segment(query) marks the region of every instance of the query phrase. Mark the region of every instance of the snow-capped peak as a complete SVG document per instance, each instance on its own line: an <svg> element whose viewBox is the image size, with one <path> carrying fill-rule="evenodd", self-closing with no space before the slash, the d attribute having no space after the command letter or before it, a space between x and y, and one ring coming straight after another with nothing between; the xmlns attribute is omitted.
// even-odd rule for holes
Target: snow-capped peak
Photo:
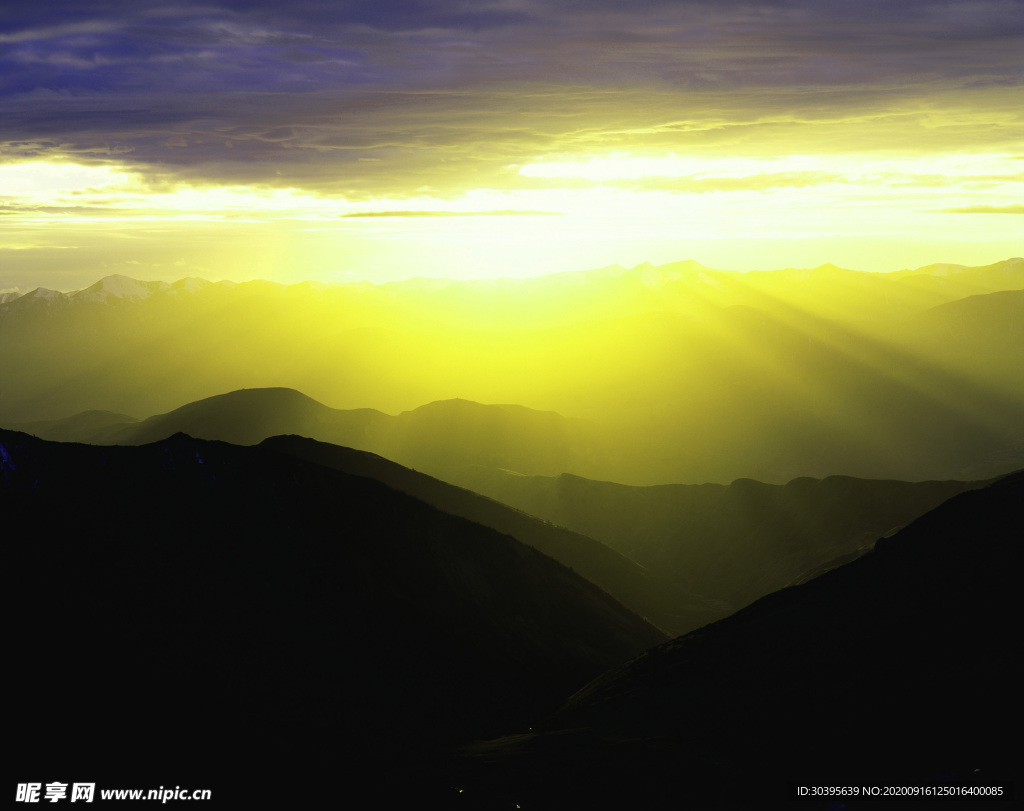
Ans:
<svg viewBox="0 0 1024 811"><path fill-rule="evenodd" d="M73 298L78 301L108 302L113 299L118 299L128 301L136 301L148 298L157 292L169 289L170 285L165 282L157 281L140 281L121 275L115 274L102 279L90 287L73 294Z"/></svg>

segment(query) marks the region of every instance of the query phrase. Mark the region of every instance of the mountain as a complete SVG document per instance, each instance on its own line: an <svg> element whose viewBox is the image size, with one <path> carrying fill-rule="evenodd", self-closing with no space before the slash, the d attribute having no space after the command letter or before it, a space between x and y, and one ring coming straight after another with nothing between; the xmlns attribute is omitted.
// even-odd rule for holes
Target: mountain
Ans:
<svg viewBox="0 0 1024 811"><path fill-rule="evenodd" d="M71 304L71 297L63 292L41 287L33 290L28 293L9 299L4 303L8 312L19 313L32 308L43 308L47 310L51 309L55 306Z"/></svg>
<svg viewBox="0 0 1024 811"><path fill-rule="evenodd" d="M166 414L157 415L124 428L109 439L116 444L144 444L160 440L180 432L197 438L214 439L241 445L253 445L270 436L285 433L297 433L357 447L365 447L373 424L390 419L386 415L372 409L342 411L330 408L294 390L283 388L267 388L235 391L187 404Z"/></svg>
<svg viewBox="0 0 1024 811"><path fill-rule="evenodd" d="M915 269L907 269L895 272L898 278L932 279L943 280L938 283L947 286L951 284L995 286L1010 289L1013 282L1019 280L1024 271L1024 257L1013 257L1008 259L985 266L968 267L963 265L946 263L935 263Z"/></svg>
<svg viewBox="0 0 1024 811"><path fill-rule="evenodd" d="M11 424L11 429L26 432L47 440L80 442L92 444L145 444L167 438L176 433L185 433L196 438L215 439L242 445L253 445L270 436L282 433L300 433L358 445L364 444L368 426L376 420L386 420L388 415L369 409L343 411L332 409L294 390L282 388L238 390L185 405L166 414L156 415L145 420L99 411L84 412L65 419Z"/></svg>
<svg viewBox="0 0 1024 811"><path fill-rule="evenodd" d="M398 781L408 759L503 730L549 708L597 674L667 637L561 564L504 534L445 513L372 480L305 462L268 449L197 440L181 434L141 447L103 447L45 442L24 434L0 430L0 511L5 517L7 566L20 575L7 585L14 618L10 644L21 653L9 671L9 689L20 698L8 715L8 730L21 741L15 765L29 773L96 774L146 784L141 775L198 786L211 779L234 798L313 789L330 767L332 791L342 779Z"/></svg>
<svg viewBox="0 0 1024 811"><path fill-rule="evenodd" d="M703 599L687 592L603 544L532 516L469 490L463 489L402 466L376 455L296 436L276 436L263 441L260 447L347 473L373 479L417 498L449 514L456 515L513 537L564 564L658 627L673 635L699 627L721 615L720 606L714 601Z"/></svg>
<svg viewBox="0 0 1024 811"><path fill-rule="evenodd" d="M461 399L431 403L398 415L374 440L380 453L403 464L421 469L449 480L464 468L475 464L516 471L525 474L547 475L568 470L586 469L601 452L592 428L586 421L568 418L551 411L541 411L511 404L486 405Z"/></svg>
<svg viewBox="0 0 1024 811"><path fill-rule="evenodd" d="M9 427L93 410L147 416L236 389L292 388L342 410L370 408L428 424L434 417L418 408L435 402L455 416L463 403L513 404L590 423L583 436L556 437L536 420L537 436L510 439L501 453L518 472L551 475L563 472L632 484L727 482L743 476L773 483L831 475L908 480L988 478L1024 465L1024 382L1014 326L1021 321L1024 260L1012 259L986 267L882 274L833 267L738 273L685 263L502 280L403 285L229 284L184 280L168 285L113 276L74 294L35 291L0 305L0 424ZM507 405L499 405L479 424L521 423ZM965 341L955 311L965 317L970 330ZM392 448L364 446L397 460ZM545 458L541 452L549 437L553 451ZM418 467L412 453L398 460ZM424 441L414 430L408 444Z"/></svg>
<svg viewBox="0 0 1024 811"><path fill-rule="evenodd" d="M165 282L157 281L146 282L115 274L104 278L88 288L78 291L72 295L74 302L110 303L116 301L130 302L143 300L159 292L163 292L171 289L171 285Z"/></svg>
<svg viewBox="0 0 1024 811"><path fill-rule="evenodd" d="M475 464L534 473L555 473L574 468L590 453L586 422L513 405L486 405L458 399L432 403L394 417L372 409L334 410L295 390L280 388L239 390L193 402L172 411L140 421L127 417L122 426L81 415L63 420L14 424L9 427L50 439L93 443L137 445L157 441L180 432L196 437L250 446L275 435L296 434L343 446L373 451L404 464L445 478Z"/></svg>
<svg viewBox="0 0 1024 811"><path fill-rule="evenodd" d="M281 433L300 435L270 443L279 451L357 475L368 476L450 512L507 533L568 565L659 627L678 635L723 617L766 594L869 550L877 537L889 534L957 493L982 486L983 482L903 482L840 477L796 479L784 486L741 479L730 485L670 485L635 487L564 474L552 478L512 472L572 466L575 424L557 416L509 406L485 406L465 401L437 403L394 417L370 410L346 411L332 409L291 389L265 389L234 392L207 399L143 421L116 426L114 415L84 414L70 420L17 427L48 439L127 445L157 442L178 432L250 446Z"/></svg>
<svg viewBox="0 0 1024 811"><path fill-rule="evenodd" d="M1019 360L1024 344L1024 290L1008 290L988 294L971 296L931 308L917 317L922 335L933 341L945 341L952 349L962 351L965 346L978 352L1010 353Z"/></svg>
<svg viewBox="0 0 1024 811"><path fill-rule="evenodd" d="M12 429L24 432L43 439L61 442L86 442L94 444L106 444L111 437L125 430L129 425L140 422L137 418L112 412L92 410L84 412L59 420L47 420L14 425Z"/></svg>
<svg viewBox="0 0 1024 811"><path fill-rule="evenodd" d="M476 461L535 469L537 459L524 455L528 435L550 460L556 452L561 418L553 414L532 414L528 409L482 405L461 401L433 404L395 418L372 410L344 411L329 408L291 389L233 391L143 421L104 412L87 412L65 420L26 424L13 427L44 439L108 445L136 445L159 441L178 433L242 445L262 444L276 451L345 472L374 479L452 513L513 536L564 563L661 628L678 634L718 617L718 607L648 575L642 567L598 542L539 520L486 498L349 445L384 451L430 472L457 470ZM320 442L298 436L282 437L281 432L319 438ZM532 431L515 422L535 423ZM548 463L548 469L558 469L557 461Z"/></svg>
<svg viewBox="0 0 1024 811"><path fill-rule="evenodd" d="M596 539L645 567L661 580L716 604L720 618L767 594L871 550L877 538L888 535L957 494L984 486L986 481L909 482L860 479L836 476L823 479L800 478L781 486L743 479L728 485L670 485L635 487L565 475L554 477L519 476L479 468L462 485L538 517Z"/></svg>
<svg viewBox="0 0 1024 811"><path fill-rule="evenodd" d="M1011 793L1020 771L1019 759L1006 742L1006 729L1021 718L1015 663L1019 657L1019 607L1017 597L1024 529L1024 476L1024 471L947 501L855 561L804 584L773 593L727 619L662 645L596 679L531 730L468 748L451 781L484 808L711 808L788 807L798 786L1002 786ZM830 795L798 803L809 808L873 808L878 799ZM914 801L921 808L980 808L977 796L958 795Z"/></svg>

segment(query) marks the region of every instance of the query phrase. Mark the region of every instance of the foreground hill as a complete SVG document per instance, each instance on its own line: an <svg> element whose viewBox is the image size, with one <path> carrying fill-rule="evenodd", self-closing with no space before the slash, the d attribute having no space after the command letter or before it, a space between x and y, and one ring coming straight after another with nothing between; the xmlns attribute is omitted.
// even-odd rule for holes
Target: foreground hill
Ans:
<svg viewBox="0 0 1024 811"><path fill-rule="evenodd" d="M1015 664L1020 655L1018 589L1024 521L1024 474L1018 473L983 489L959 495L877 545L872 553L807 583L772 594L731 617L659 647L595 680L530 732L470 747L456 779L464 790L481 798L476 807L497 808L726 808L786 807L797 786L924 786L1019 781L1019 759L1006 734L1021 719ZM852 797L829 797L805 808L875 808ZM942 799L938 803L914 802L915 808L989 808L987 802Z"/></svg>
<svg viewBox="0 0 1024 811"><path fill-rule="evenodd" d="M571 570L504 534L445 513L376 482L258 448L195 440L181 434L143 447L101 447L48 443L26 435L0 430L0 511L4 515L9 571L20 573L7 589L17 617L11 644L21 652L10 670L9 689L20 698L8 717L8 730L21 741L19 766L32 769L94 769L124 785L162 768L161 782L202 785L195 771L205 761L213 777L224 781L235 764L249 775L249 791L322 779L318 769L330 762L332 774L401 772L403 759L507 728L555 703L594 676L667 638ZM85 713L88 723L68 723Z"/></svg>

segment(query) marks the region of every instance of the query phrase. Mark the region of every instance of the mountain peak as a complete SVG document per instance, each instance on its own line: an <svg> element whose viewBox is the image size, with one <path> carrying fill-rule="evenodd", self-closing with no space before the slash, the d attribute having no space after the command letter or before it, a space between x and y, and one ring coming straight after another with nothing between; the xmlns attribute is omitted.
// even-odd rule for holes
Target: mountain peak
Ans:
<svg viewBox="0 0 1024 811"><path fill-rule="evenodd" d="M545 418L551 418L564 419L561 415L554 411L537 409L519 404L505 403L483 403L473 400L458 397L449 399L432 401L403 414L448 414L452 415L487 414L495 415L500 414L511 414L525 416L541 415Z"/></svg>
<svg viewBox="0 0 1024 811"><path fill-rule="evenodd" d="M252 403L264 403L270 405L298 404L307 404L311 403L326 408L323 404L295 389L286 387L266 387L264 388L244 388L216 395L188 404L182 408L196 407L200 405L223 404L243 402Z"/></svg>
<svg viewBox="0 0 1024 811"><path fill-rule="evenodd" d="M838 266L830 262L826 263L811 269L814 272L835 272L835 271L847 273L854 272L849 269Z"/></svg>
<svg viewBox="0 0 1024 811"><path fill-rule="evenodd" d="M39 287L20 297L20 301L55 302L68 300L68 296L62 292L43 287Z"/></svg>
<svg viewBox="0 0 1024 811"><path fill-rule="evenodd" d="M651 288L686 277L695 278L706 272L716 272L695 260L690 259L662 265L654 265L648 262L638 265L629 270L628 273L639 280L645 286Z"/></svg>
<svg viewBox="0 0 1024 811"><path fill-rule="evenodd" d="M204 279L196 277L188 277L177 280L168 287L169 292L176 293L182 292L187 293L194 293L207 288L211 287L214 283Z"/></svg>
<svg viewBox="0 0 1024 811"><path fill-rule="evenodd" d="M103 278L91 286L72 295L76 301L89 301L106 303L114 299L126 301L138 301L148 298L157 292L170 289L171 285L161 281L140 281L117 273Z"/></svg>

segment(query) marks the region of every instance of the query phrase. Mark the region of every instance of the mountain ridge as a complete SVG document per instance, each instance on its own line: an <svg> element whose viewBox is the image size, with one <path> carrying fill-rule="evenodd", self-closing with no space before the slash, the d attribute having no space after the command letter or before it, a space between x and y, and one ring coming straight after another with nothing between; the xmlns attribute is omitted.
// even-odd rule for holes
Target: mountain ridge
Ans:
<svg viewBox="0 0 1024 811"><path fill-rule="evenodd" d="M634 484L733 480L744 475L771 482L836 473L866 478L911 479L988 478L1024 463L1024 388L1019 351L1024 263L1015 259L950 275L844 274L826 269L792 281L771 272L729 273L688 265L651 288L640 278L658 268L572 276L572 283L550 277L501 283L454 283L429 291L366 286L277 285L263 282L199 285L194 293L166 291L112 305L59 297L32 307L38 293L0 305L0 425L32 423L93 409L144 416L231 390L272 386L292 388L348 410L369 406L394 415L455 398L478 403L513 403L589 421L595 429L586 438L566 423L567 441L542 469L525 470L509 446L490 462L467 454L458 463L483 464L536 474L566 472ZM109 285L121 291L135 283L113 278ZM359 443L339 435L321 438L352 446ZM283 426L265 434L304 432ZM361 446L393 457L391 448Z"/></svg>
<svg viewBox="0 0 1024 811"><path fill-rule="evenodd" d="M383 481L438 506L508 533L564 562L664 629L680 634L721 618L761 596L868 551L876 538L891 532L955 494L984 485L983 481L904 482L835 476L819 479L799 477L782 486L744 478L727 485L662 485L638 487L563 472L556 476L525 475L540 464L562 470L571 457L559 449L565 429L559 415L515 407L482 405L463 400L444 401L392 417L372 410L348 412L332 409L294 390L276 388L243 390L220 395L123 427L85 418L44 426L40 433L51 439L91 441L106 445L141 445L178 433L247 445L285 443L280 434L295 434L288 449L293 455ZM532 445L540 445L546 455L540 462L522 453ZM522 512L519 520L501 512L509 508Z"/></svg>
<svg viewBox="0 0 1024 811"><path fill-rule="evenodd" d="M24 742L18 758L53 769L122 768L176 768L175 781L197 776L197 764L210 763L219 786L250 776L234 788L241 794L290 786L318 762L355 777L405 772L404 760L485 734L561 698L612 663L668 638L603 591L548 556L499 532L449 514L385 485L262 448L199 440L179 434L149 445L126 447L49 442L0 429L0 509L13 539L9 561L15 571L48 573L46 589L29 576L10 586L20 613L13 639L24 655L11 685L23 698L8 720ZM85 728L54 737L47 730L81 707L102 707ZM47 652L56 650L72 664L56 668ZM253 769L268 769L267 781L251 785ZM151 723L157 717L175 719L172 725Z"/></svg>
<svg viewBox="0 0 1024 811"><path fill-rule="evenodd" d="M673 635L698 627L717 617L718 612L710 608L704 599L663 582L640 565L605 544L546 522L487 497L407 468L375 454L329 444L298 436L275 436L262 441L259 446L337 470L374 479L443 510L507 534L559 561L601 588L647 621Z"/></svg>
<svg viewBox="0 0 1024 811"><path fill-rule="evenodd" d="M13 429L39 432L40 437L97 443L138 445L160 440L180 431L201 439L217 439L243 445L255 445L269 437L284 434L297 434L338 445L378 453L396 461L436 475L464 465L497 463L499 467L549 472L573 466L570 438L585 435L588 423L563 417L556 412L538 410L512 404L483 404L461 398L437 401L391 416L375 409L334 409L294 389L283 387L240 389L189 403L168 412L120 426L114 423L98 425L79 415L63 420L10 425ZM524 453L524 443L533 450Z"/></svg>
<svg viewBox="0 0 1024 811"><path fill-rule="evenodd" d="M475 286L492 282L526 283L553 276L576 280L602 274L614 276L629 274L655 284L702 272L731 275L758 274L780 274L795 278L810 278L815 274L834 272L875 276L927 276L942 277L972 271L986 272L1002 268L1020 270L1016 266L1024 261L1023 257L1009 257L988 265L972 266L948 263L935 263L915 268L883 272L859 270L841 267L829 262L813 267L735 271L712 268L692 259L674 261L659 265L645 262L629 268L616 265L592 269L548 274L542 277L502 277L491 280L464 280L446 277L411 278L407 280L377 284L368 281L323 283L310 281L282 283L259 279L237 282L225 280L214 281L198 277L184 277L173 280L141 280L118 273L106 275L87 287L61 291L41 286L26 292L10 291L0 294L4 296L17 293L13 298L0 299L0 305L36 292L45 297L61 296L81 302L108 302L114 299L137 300L172 291L193 293L214 286L230 289L242 285L273 285L280 288L300 287L313 285L322 290L369 285L375 287L400 287L419 282L438 289L451 285L469 284Z"/></svg>
<svg viewBox="0 0 1024 811"><path fill-rule="evenodd" d="M800 476L781 486L742 478L729 484L631 486L613 482L595 481L569 474L552 477L514 476L491 470L478 470L476 475L463 478L462 485L551 522L600 541L684 589L722 602L722 616L760 597L831 566L839 559L855 558L869 551L878 537L885 537L959 493L985 487L990 481L952 481L912 482L833 476L818 479Z"/></svg>
<svg viewBox="0 0 1024 811"><path fill-rule="evenodd" d="M595 680L529 731L467 747L454 773L464 786L483 796L480 808L501 808L506 802L539 808L675 807L683 801L708 809L780 806L796 798L796 785L1001 786L1008 800L1021 766L1003 744L1004 719L1019 717L1012 663L1018 627L1015 595L1024 526L1024 470L958 496L924 515L861 558L802 585L775 592L726 619L658 647ZM961 801L919 799L921 807L978 807L969 794ZM872 808L874 799L844 795L845 808ZM807 807L834 808L825 797Z"/></svg>

